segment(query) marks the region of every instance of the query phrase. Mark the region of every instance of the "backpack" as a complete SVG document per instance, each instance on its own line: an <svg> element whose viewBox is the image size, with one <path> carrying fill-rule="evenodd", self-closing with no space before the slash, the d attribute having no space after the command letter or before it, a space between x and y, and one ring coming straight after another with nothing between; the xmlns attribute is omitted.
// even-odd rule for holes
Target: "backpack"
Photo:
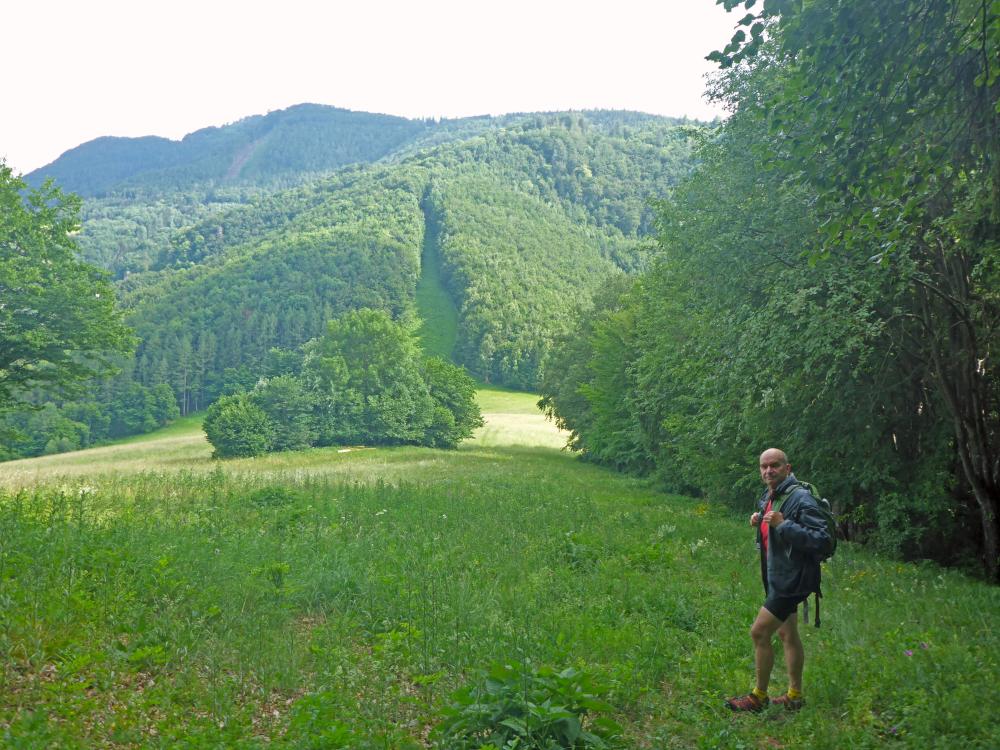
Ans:
<svg viewBox="0 0 1000 750"><path fill-rule="evenodd" d="M819 510L825 521L829 540L827 547L816 556L817 562L821 563L827 560L835 554L837 546L837 521L830 502L819 494L815 486L807 482L797 481L797 485L793 485L791 489L786 493L785 500L796 486L801 486L807 490L816 501ZM815 627L819 628L821 623L820 616L820 601L822 596L817 590L815 598ZM809 607L808 598L803 601L804 621L808 625L809 619Z"/></svg>
<svg viewBox="0 0 1000 750"><path fill-rule="evenodd" d="M816 560L821 563L829 559L835 554L837 546L837 521L830 502L821 496L815 486L807 482L797 481L785 494L785 500L796 486L800 486L807 490L815 500L826 525L827 534L830 540L826 548L816 555Z"/></svg>

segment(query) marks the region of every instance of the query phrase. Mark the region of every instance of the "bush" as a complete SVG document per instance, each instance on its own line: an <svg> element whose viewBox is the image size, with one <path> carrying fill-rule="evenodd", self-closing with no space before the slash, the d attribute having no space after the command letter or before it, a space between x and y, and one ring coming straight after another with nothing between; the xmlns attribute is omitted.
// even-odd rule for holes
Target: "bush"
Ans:
<svg viewBox="0 0 1000 750"><path fill-rule="evenodd" d="M274 428L264 411L252 401L248 394L240 393L221 398L208 408L203 428L209 441L215 449L213 455L218 458L239 457L250 457L266 453L273 444Z"/></svg>
<svg viewBox="0 0 1000 750"><path fill-rule="evenodd" d="M461 689L452 696L452 704L443 711L445 718L433 731L438 747L453 750L498 750L515 747L519 750L576 750L620 747L618 740L622 729L614 722L604 718L588 720L590 711L612 711L613 707L599 697L601 690L593 679L573 668L559 672L545 667L534 669L528 664L494 665L479 684Z"/></svg>
<svg viewBox="0 0 1000 750"><path fill-rule="evenodd" d="M270 451L297 450L308 447L313 443L315 436L312 420L312 415L315 399L305 387L301 380L290 375L281 375L258 383L250 396L251 400L265 413L271 424L273 431Z"/></svg>
<svg viewBox="0 0 1000 750"><path fill-rule="evenodd" d="M423 443L435 447L454 448L463 440L471 436L476 429L484 424L476 397L476 383L464 369L437 357L427 357L423 364L423 376L434 402L431 423L426 431Z"/></svg>
<svg viewBox="0 0 1000 750"><path fill-rule="evenodd" d="M251 456L272 450L298 450L312 445L361 444L391 445L414 444L453 448L483 424L476 398L475 381L461 368L438 358L422 358L413 332L381 310L360 309L329 322L325 335L306 344L302 375L284 374L258 381L251 392L225 396L209 409L204 427L217 457ZM271 351L276 359L281 352Z"/></svg>
<svg viewBox="0 0 1000 750"><path fill-rule="evenodd" d="M359 309L329 322L325 334L307 345L304 367L305 377L317 400L317 429L320 444L421 444L432 419L434 404L420 371L419 350L413 333L382 310Z"/></svg>

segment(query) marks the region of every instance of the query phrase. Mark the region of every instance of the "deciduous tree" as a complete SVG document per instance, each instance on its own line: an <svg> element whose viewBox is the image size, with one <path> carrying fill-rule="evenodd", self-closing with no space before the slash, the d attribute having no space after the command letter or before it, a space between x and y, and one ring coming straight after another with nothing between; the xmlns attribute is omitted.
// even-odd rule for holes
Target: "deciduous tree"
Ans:
<svg viewBox="0 0 1000 750"><path fill-rule="evenodd" d="M77 230L78 200L47 184L36 190L26 190L25 183L0 161L0 410L25 401L30 388L42 387L53 393L65 394L79 388L84 381L114 369L111 354L131 351L135 342L114 302L114 289L103 272L78 260L73 234Z"/></svg>

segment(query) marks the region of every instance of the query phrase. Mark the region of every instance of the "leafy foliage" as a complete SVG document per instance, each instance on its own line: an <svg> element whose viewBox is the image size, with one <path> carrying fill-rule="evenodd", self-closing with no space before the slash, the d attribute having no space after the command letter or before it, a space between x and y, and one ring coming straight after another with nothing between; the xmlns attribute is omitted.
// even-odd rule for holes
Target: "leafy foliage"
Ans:
<svg viewBox="0 0 1000 750"><path fill-rule="evenodd" d="M314 445L374 445L419 444L453 449L482 425L473 379L461 368L438 358L423 358L411 328L395 321L384 311L363 308L329 321L325 335L305 344L300 369L259 380L251 391L222 397L210 407L204 428L219 457L255 455L272 450L295 450ZM271 361L277 366L297 360L286 352L272 351Z"/></svg>
<svg viewBox="0 0 1000 750"><path fill-rule="evenodd" d="M602 687L592 678L573 667L559 672L549 667L535 667L527 663L495 664L478 684L461 689L452 696L452 702L443 712L445 718L436 728L437 746L451 750L577 750L619 747L620 727L608 718L589 718L590 713L614 711L613 707L601 698Z"/></svg>
<svg viewBox="0 0 1000 750"><path fill-rule="evenodd" d="M593 458L628 469L655 472L668 486L738 503L756 484L751 461L763 446L780 445L790 452L799 475L813 478L836 503L850 534L904 554L964 563L980 554L990 576L1000 563L997 505L1000 464L996 464L1000 389L992 364L1000 321L996 296L998 187L997 94L993 70L995 10L989 4L938 0L873 3L845 0L834 5L768 2L740 22L750 27L715 57L727 65L714 94L733 108L733 115L699 151L700 168L661 205L660 256L638 284L598 303L552 355L564 367L545 384L546 406L575 433L574 444Z"/></svg>
<svg viewBox="0 0 1000 750"><path fill-rule="evenodd" d="M361 308L329 322L326 333L308 346L303 368L304 376L317 399L317 428L319 445L420 443L431 422L433 402L419 368L419 354L413 334L382 311Z"/></svg>
<svg viewBox="0 0 1000 750"><path fill-rule="evenodd" d="M926 382L951 426L959 480L979 508L985 567L992 578L1000 578L1000 465L994 459L1000 449L1000 382L990 364L1000 328L1000 309L995 296L1000 218L1000 131L997 56L1000 49L1000 9L996 4L971 0L894 0L885 3L841 2L833 13L820 6L776 3L761 12L774 17L774 56L786 62L773 108L759 118L772 134L785 136L774 165L815 190L817 209L827 218L820 228L820 256L838 251L883 261L905 281L907 293L892 327L898 344L912 350L926 374Z"/></svg>
<svg viewBox="0 0 1000 750"><path fill-rule="evenodd" d="M634 279L622 277L597 292L590 304L577 309L575 327L557 339L545 363L539 406L560 428L570 431L569 446L589 459L613 466L619 470L647 474L656 467L656 450L645 437L642 413L631 400L634 396L633 369L639 352L636 337L635 310L630 298ZM673 489L692 489L690 483Z"/></svg>
<svg viewBox="0 0 1000 750"><path fill-rule="evenodd" d="M268 449L275 451L303 449L313 444L315 437L313 422L313 414L315 407L315 395L308 391L301 379L289 374L285 374L260 381L253 390L251 396L253 403L259 407L268 418L271 425L271 441Z"/></svg>
<svg viewBox="0 0 1000 750"><path fill-rule="evenodd" d="M135 343L129 329L123 324L121 312L115 308L114 290L102 271L77 259L72 234L77 228L78 201L49 184L21 195L26 184L0 161L0 410L27 400L29 390L40 386L60 395L78 390L85 380L114 370L113 354L130 352Z"/></svg>
<svg viewBox="0 0 1000 750"><path fill-rule="evenodd" d="M434 404L431 422L427 429L424 439L425 444L435 447L454 448L463 440L472 436L474 431L484 425L476 399L476 383L464 369L438 357L431 356L423 359L422 375Z"/></svg>
<svg viewBox="0 0 1000 750"><path fill-rule="evenodd" d="M274 441L274 425L265 412L246 394L241 393L222 397L209 407L203 425L207 438L215 449L214 455L219 458L242 457L253 457L264 453L271 449Z"/></svg>

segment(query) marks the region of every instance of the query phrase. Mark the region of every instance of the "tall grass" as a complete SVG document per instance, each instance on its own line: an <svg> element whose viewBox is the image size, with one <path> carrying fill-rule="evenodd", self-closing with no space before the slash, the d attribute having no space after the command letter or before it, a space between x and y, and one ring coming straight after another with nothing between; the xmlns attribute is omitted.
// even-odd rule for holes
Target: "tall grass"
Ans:
<svg viewBox="0 0 1000 750"><path fill-rule="evenodd" d="M1000 732L989 710L998 696L998 589L928 565L898 565L844 543L826 569L823 629L805 628L807 707L798 715L733 716L721 699L751 686L752 654L747 631L762 597L747 520L707 502L669 496L551 449L479 444L455 452L409 449L283 454L258 461L208 462L203 469L169 468L41 482L0 495L0 746L14 748L167 747L422 748L451 692L496 660L578 668L606 683L628 748L702 747L1000 747ZM517 400L498 391L494 398L514 411ZM774 689L784 685L779 653Z"/></svg>

